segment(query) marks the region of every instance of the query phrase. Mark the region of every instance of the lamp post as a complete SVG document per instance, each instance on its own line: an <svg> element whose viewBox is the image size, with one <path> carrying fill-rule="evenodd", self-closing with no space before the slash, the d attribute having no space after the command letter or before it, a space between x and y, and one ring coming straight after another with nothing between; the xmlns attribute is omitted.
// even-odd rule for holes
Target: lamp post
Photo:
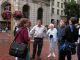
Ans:
<svg viewBox="0 0 80 60"><path fill-rule="evenodd" d="M0 0L0 21L1 19L1 8L2 0Z"/></svg>
<svg viewBox="0 0 80 60"><path fill-rule="evenodd" d="M52 18L52 0L50 0L50 22Z"/></svg>
<svg viewBox="0 0 80 60"><path fill-rule="evenodd" d="M11 14L11 34L13 35L13 15ZM15 1L11 0L10 0L11 2L11 13L12 13L13 13L13 9L14 11L13 6L14 8L13 2Z"/></svg>

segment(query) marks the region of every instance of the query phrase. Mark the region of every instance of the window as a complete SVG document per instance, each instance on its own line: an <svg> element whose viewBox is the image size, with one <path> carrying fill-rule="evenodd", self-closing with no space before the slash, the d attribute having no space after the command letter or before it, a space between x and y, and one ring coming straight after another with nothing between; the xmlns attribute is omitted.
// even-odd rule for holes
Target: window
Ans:
<svg viewBox="0 0 80 60"><path fill-rule="evenodd" d="M57 7L59 7L60 2L57 2Z"/></svg>
<svg viewBox="0 0 80 60"><path fill-rule="evenodd" d="M59 15L59 9L57 9L57 15Z"/></svg>
<svg viewBox="0 0 80 60"><path fill-rule="evenodd" d="M64 1L67 2L67 0Z"/></svg>
<svg viewBox="0 0 80 60"><path fill-rule="evenodd" d="M61 14L62 16L64 11L62 10L61 10Z"/></svg>
<svg viewBox="0 0 80 60"><path fill-rule="evenodd" d="M52 1L52 5L54 6L54 0Z"/></svg>
<svg viewBox="0 0 80 60"><path fill-rule="evenodd" d="M61 8L63 8L63 3L61 3Z"/></svg>
<svg viewBox="0 0 80 60"><path fill-rule="evenodd" d="M52 8L52 14L54 14L54 8Z"/></svg>
<svg viewBox="0 0 80 60"><path fill-rule="evenodd" d="M25 18L29 18L30 12L30 8L27 4L23 6L23 11L22 9L23 13L23 17Z"/></svg>
<svg viewBox="0 0 80 60"><path fill-rule="evenodd" d="M38 8L37 15L37 20L40 20L38 19L42 20L43 16L43 8L41 7L42 8Z"/></svg>

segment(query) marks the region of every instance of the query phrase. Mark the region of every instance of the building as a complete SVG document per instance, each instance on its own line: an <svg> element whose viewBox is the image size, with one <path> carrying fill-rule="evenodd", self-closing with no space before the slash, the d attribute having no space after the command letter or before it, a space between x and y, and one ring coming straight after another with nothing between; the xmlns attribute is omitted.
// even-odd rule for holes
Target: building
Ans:
<svg viewBox="0 0 80 60"><path fill-rule="evenodd" d="M12 2L13 6L12 4L13 8L13 12L17 10L22 11L22 12L26 18L30 19L32 23L32 27L33 26L35 25L37 20L40 19L44 22L43 23L45 26L49 24L50 22L50 4L48 0L13 0L13 4ZM3 25L1 26L5 28L7 24L10 29L11 27L10 28L11 24L11 21L9 20L7 21L5 20L0 16L0 24ZM1 6L4 5L5 2L8 1L11 5L11 0L6 0L2 0L1 3L0 9L1 8L0 14L2 13L3 10L4 12L4 7ZM13 24L14 28L15 26L19 20L12 19L14 20Z"/></svg>
<svg viewBox="0 0 80 60"><path fill-rule="evenodd" d="M52 17L51 15L52 20L57 21L58 22L61 18L65 16L64 11L65 6L64 8L64 2L66 1L62 0L53 0L52 5L52 15L51 13Z"/></svg>
<svg viewBox="0 0 80 60"><path fill-rule="evenodd" d="M6 1L8 1L9 4L14 4L12 5L13 7L13 12L16 11L21 11L25 17L29 19L30 21L31 19L32 25L33 27L35 25L37 20L40 19L44 22L43 23L45 26L54 21L58 23L58 22L61 18L65 18L65 12L64 14L65 5L64 7L65 3L65 2L69 2L72 0L13 0L13 3L12 1L11 3L12 0L0 0L0 11L1 9L0 14L4 11L4 7L3 6L5 5ZM7 24L10 30L11 27L11 20L5 21L7 20L4 20L0 15L0 25L2 25L3 29L6 27ZM13 19L13 28L18 24L16 23L20 21L18 20L17 20ZM78 2L78 0L75 1ZM8 8L10 8L9 5Z"/></svg>

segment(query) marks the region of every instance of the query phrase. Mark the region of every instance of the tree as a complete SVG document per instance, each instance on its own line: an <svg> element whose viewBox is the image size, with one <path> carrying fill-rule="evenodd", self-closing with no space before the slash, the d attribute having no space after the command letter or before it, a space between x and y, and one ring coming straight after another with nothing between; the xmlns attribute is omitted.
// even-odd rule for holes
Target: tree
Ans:
<svg viewBox="0 0 80 60"><path fill-rule="evenodd" d="M70 17L76 17L78 20L79 16L79 5L73 0L70 1L72 2L65 3L65 11L64 9L65 14L67 17L68 20Z"/></svg>

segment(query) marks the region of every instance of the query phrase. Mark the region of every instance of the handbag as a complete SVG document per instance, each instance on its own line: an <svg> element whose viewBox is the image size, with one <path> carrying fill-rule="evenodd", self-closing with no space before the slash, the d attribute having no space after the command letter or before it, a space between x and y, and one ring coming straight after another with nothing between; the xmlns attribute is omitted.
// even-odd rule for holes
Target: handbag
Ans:
<svg viewBox="0 0 80 60"><path fill-rule="evenodd" d="M53 38L53 35L50 35L50 38Z"/></svg>
<svg viewBox="0 0 80 60"><path fill-rule="evenodd" d="M72 55L76 54L76 44L75 43L71 43L66 41L65 42L60 44L59 47L60 51L70 51Z"/></svg>
<svg viewBox="0 0 80 60"><path fill-rule="evenodd" d="M19 34L17 34L14 40L11 44L10 46L9 53L12 57L13 56L21 58L25 58L28 51L28 47L27 44L23 43L20 43L16 42L16 39Z"/></svg>
<svg viewBox="0 0 80 60"><path fill-rule="evenodd" d="M76 44L75 43L71 43L71 53L72 55L76 54Z"/></svg>

